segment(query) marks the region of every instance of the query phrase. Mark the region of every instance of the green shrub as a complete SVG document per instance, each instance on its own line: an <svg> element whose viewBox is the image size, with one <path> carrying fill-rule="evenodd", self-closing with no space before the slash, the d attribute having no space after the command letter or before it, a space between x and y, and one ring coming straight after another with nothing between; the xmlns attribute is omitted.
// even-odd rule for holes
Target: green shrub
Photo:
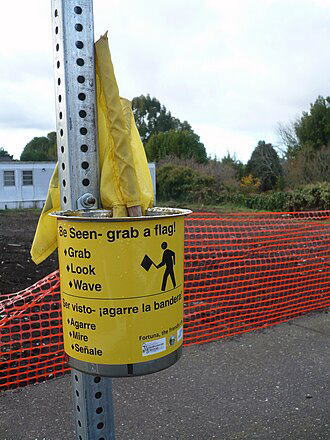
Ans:
<svg viewBox="0 0 330 440"><path fill-rule="evenodd" d="M330 183L326 182L321 183L306 185L295 190L285 192L281 191L277 192L272 192L257 194L248 197L245 201L245 206L252 209L275 211L292 211L315 210L325 210L330 209Z"/></svg>
<svg viewBox="0 0 330 440"><path fill-rule="evenodd" d="M290 211L311 210L315 209L319 210L323 210L330 209L330 183L325 182L321 183L307 185L299 189L287 192L287 196L284 205L284 209Z"/></svg>
<svg viewBox="0 0 330 440"><path fill-rule="evenodd" d="M246 194L237 191L233 191L218 182L214 176L207 175L199 171L188 166L174 165L167 164L157 168L157 199L166 201L173 200L180 202L217 205L231 204L235 206L264 211L292 211L315 210L325 210L330 209L330 183L326 182L306 185L294 190L288 191L271 191L262 193Z"/></svg>
<svg viewBox="0 0 330 440"><path fill-rule="evenodd" d="M217 198L216 183L214 178L209 176L204 175L188 167L170 165L166 165L157 169L157 198L161 200L173 200L189 202L206 203L213 203Z"/></svg>

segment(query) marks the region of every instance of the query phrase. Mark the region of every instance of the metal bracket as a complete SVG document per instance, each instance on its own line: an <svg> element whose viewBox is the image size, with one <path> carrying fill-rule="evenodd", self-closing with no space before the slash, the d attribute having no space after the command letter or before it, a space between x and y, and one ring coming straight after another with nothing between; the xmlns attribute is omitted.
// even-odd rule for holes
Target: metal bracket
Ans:
<svg viewBox="0 0 330 440"><path fill-rule="evenodd" d="M77 209L96 209L97 207L97 201L95 197L90 193L87 193L78 198L77 203Z"/></svg>

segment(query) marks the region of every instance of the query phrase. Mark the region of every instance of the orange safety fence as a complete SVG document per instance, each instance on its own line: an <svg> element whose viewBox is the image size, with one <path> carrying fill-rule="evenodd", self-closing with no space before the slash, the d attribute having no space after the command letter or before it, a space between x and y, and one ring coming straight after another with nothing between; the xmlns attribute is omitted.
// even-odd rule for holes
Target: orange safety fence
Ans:
<svg viewBox="0 0 330 440"><path fill-rule="evenodd" d="M329 307L329 287L330 211L314 212L278 213L195 213L186 218L185 241L184 340L186 345L206 342L270 326L311 311ZM41 381L61 375L69 370L63 350L59 275L57 271L21 292L2 296L0 303L0 389L9 389Z"/></svg>

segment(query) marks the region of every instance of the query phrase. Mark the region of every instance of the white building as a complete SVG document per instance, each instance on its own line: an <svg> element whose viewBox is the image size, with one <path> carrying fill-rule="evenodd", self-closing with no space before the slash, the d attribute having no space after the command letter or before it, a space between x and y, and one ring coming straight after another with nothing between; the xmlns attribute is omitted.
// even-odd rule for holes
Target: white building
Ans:
<svg viewBox="0 0 330 440"><path fill-rule="evenodd" d="M46 198L49 182L55 166L54 162L21 162L9 161L7 162L0 162L0 209L35 208L42 208Z"/></svg>
<svg viewBox="0 0 330 440"><path fill-rule="evenodd" d="M7 162L0 162L0 209L42 208L46 198L49 182L55 166L55 162L33 162L9 161ZM149 167L153 183L155 193L156 195L156 183L155 164L150 162Z"/></svg>

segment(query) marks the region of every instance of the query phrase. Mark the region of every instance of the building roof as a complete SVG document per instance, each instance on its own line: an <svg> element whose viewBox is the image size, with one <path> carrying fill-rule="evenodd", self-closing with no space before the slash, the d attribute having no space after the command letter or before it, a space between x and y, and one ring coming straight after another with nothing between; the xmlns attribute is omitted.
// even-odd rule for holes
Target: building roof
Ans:
<svg viewBox="0 0 330 440"><path fill-rule="evenodd" d="M12 160L14 161L0 161L0 166L3 165L9 166L8 165L12 166L14 165L16 167L22 165L28 165L32 166L49 164L50 165L54 165L57 163L53 161L18 161Z"/></svg>

